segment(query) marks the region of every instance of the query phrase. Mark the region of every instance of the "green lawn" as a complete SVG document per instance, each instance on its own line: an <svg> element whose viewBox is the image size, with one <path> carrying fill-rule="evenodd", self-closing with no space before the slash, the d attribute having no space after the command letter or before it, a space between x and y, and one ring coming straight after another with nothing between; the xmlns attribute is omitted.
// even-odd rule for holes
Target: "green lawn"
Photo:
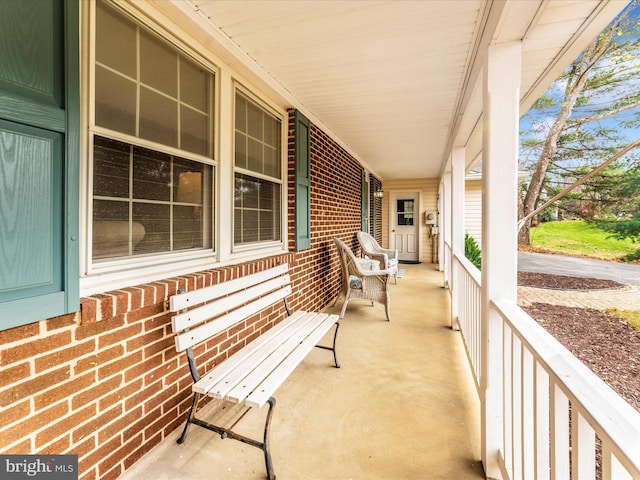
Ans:
<svg viewBox="0 0 640 480"><path fill-rule="evenodd" d="M546 222L531 229L530 237L531 245L538 248L571 255L577 255L609 260L619 260L624 256L636 251L640 246L628 240L620 240L609 238L610 234L586 222L577 220Z"/></svg>

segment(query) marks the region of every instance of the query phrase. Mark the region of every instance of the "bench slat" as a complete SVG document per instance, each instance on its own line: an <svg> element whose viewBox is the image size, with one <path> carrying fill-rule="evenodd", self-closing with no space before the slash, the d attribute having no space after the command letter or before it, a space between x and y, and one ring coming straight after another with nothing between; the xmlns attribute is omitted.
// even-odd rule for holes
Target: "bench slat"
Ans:
<svg viewBox="0 0 640 480"><path fill-rule="evenodd" d="M244 289L253 285L287 273L289 265L285 263L266 270L231 280L183 294L175 295L170 298L170 310L174 312L197 305L205 301L224 296L235 291Z"/></svg>
<svg viewBox="0 0 640 480"><path fill-rule="evenodd" d="M295 356L301 346L305 344L326 318L325 314L308 313L305 319L301 319L298 323L305 323L302 326L275 350L268 355L254 370L244 376L224 397L227 400L236 403L242 402L248 396L274 372L278 369L280 365L287 361L291 356ZM295 363L294 368L305 356L308 350Z"/></svg>
<svg viewBox="0 0 640 480"><path fill-rule="evenodd" d="M177 350L182 351L201 342L226 329L238 322L255 314L291 293L291 286L287 285L281 289L254 301L250 304L228 313L224 317L205 324L199 327L180 334L176 335L175 340Z"/></svg>
<svg viewBox="0 0 640 480"><path fill-rule="evenodd" d="M261 408L274 393L277 388L284 382L296 367L339 319L339 315L329 315L321 313L317 316L325 316L323 320L317 327L292 354L275 369L271 373L244 401L247 406Z"/></svg>
<svg viewBox="0 0 640 480"><path fill-rule="evenodd" d="M223 378L208 394L217 398L222 398L235 403L241 402L262 380L272 370L298 345L299 345L313 328L314 313L306 313L261 349L254 355L241 364L232 372Z"/></svg>
<svg viewBox="0 0 640 480"><path fill-rule="evenodd" d="M299 317L307 313L303 311L296 311L290 316L286 318L227 359L215 367L198 381L193 386L193 391L202 394L206 394L226 375L238 366L242 362L260 349L274 337L279 335L292 324L298 321Z"/></svg>
<svg viewBox="0 0 640 480"><path fill-rule="evenodd" d="M254 286L217 299L201 306L183 313L178 314L172 317L172 328L174 332L179 332L187 328L192 328L197 327L200 323L218 316L227 311L231 311L260 297L265 294L280 288L290 283L289 275L284 275Z"/></svg>

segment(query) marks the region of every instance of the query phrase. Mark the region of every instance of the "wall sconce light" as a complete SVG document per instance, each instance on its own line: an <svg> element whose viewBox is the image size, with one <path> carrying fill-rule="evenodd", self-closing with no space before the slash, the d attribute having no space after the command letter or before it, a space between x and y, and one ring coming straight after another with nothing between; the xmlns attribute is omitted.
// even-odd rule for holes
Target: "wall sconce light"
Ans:
<svg viewBox="0 0 640 480"><path fill-rule="evenodd" d="M384 191L382 189L378 188L373 194L375 198L383 198L384 194Z"/></svg>

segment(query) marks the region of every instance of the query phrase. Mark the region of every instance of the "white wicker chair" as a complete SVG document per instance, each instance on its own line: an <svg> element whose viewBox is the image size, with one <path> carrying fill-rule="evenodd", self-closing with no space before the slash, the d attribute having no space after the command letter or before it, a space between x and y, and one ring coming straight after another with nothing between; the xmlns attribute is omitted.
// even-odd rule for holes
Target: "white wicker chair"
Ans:
<svg viewBox="0 0 640 480"><path fill-rule="evenodd" d="M379 246L376 240L369 234L359 230L357 237L364 255L369 258L380 261L380 268L391 272L394 278L395 284L397 284L398 264L398 253L397 249L385 249Z"/></svg>
<svg viewBox="0 0 640 480"><path fill-rule="evenodd" d="M342 268L342 292L345 297L339 318L343 318L345 313L348 302L353 299L362 299L383 304L385 307L386 318L390 321L390 307L389 280L391 273L389 270L381 270L379 267L380 263L376 260L357 258L346 244L337 238L333 240L335 241L338 251Z"/></svg>

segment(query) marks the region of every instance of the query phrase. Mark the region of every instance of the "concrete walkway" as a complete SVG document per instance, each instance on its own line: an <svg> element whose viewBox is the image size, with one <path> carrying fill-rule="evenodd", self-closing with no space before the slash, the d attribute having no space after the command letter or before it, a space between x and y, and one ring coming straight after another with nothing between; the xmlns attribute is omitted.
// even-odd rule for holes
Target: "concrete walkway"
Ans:
<svg viewBox="0 0 640 480"><path fill-rule="evenodd" d="M604 310L608 308L616 308L626 310L640 310L640 266L576 257L571 257L560 255L520 252L518 256L518 266L521 271L613 280L625 284L625 288L613 289L587 290L557 290L518 286L518 303L522 306L538 303Z"/></svg>
<svg viewBox="0 0 640 480"><path fill-rule="evenodd" d="M404 278L391 286L391 322L386 321L383 306L363 301L350 301L340 328L338 343L339 370L332 366L330 352L314 349L278 390L271 432L272 455L278 480L484 480L480 458L480 406L461 336L450 328L450 301L448 291L442 287L442 274L430 264L424 264L406 265ZM193 425L185 444L176 445L178 430L171 433L117 480L265 480L264 464L260 450L219 436ZM238 426L240 432L260 438L266 410L250 411ZM202 417L217 413L213 402L203 408ZM339 312L342 300L327 311ZM330 331L325 344L332 340Z"/></svg>

